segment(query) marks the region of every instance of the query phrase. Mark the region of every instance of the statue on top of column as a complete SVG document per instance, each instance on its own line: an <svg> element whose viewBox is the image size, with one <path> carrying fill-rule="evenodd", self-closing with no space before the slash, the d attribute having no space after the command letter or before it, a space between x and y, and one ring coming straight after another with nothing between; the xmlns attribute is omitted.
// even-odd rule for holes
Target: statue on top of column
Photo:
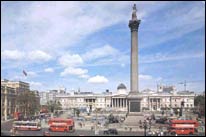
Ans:
<svg viewBox="0 0 206 137"><path fill-rule="evenodd" d="M136 8L136 4L134 4L133 9L132 16L132 20L137 20L137 17L136 13L137 9Z"/></svg>

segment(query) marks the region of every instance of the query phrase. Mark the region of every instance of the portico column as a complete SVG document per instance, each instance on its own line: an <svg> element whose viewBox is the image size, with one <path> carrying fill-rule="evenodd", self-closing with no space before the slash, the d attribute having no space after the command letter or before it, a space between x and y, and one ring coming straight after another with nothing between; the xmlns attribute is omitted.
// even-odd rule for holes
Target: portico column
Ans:
<svg viewBox="0 0 206 137"><path fill-rule="evenodd" d="M120 98L120 106L122 109L122 98Z"/></svg>
<svg viewBox="0 0 206 137"><path fill-rule="evenodd" d="M124 109L124 105L125 101L124 103L125 99L124 97L123 99L123 107Z"/></svg>
<svg viewBox="0 0 206 137"><path fill-rule="evenodd" d="M124 98L121 98L121 104L121 108L123 108L123 104L122 103L123 103L122 99Z"/></svg>
<svg viewBox="0 0 206 137"><path fill-rule="evenodd" d="M117 101L117 109L119 105L118 101L118 98L116 99Z"/></svg>
<svg viewBox="0 0 206 137"><path fill-rule="evenodd" d="M153 112L153 97L151 100L151 109Z"/></svg>
<svg viewBox="0 0 206 137"><path fill-rule="evenodd" d="M156 111L158 107L158 99L156 99Z"/></svg>
<svg viewBox="0 0 206 137"><path fill-rule="evenodd" d="M8 90L7 92L7 87L5 85L5 96L4 109L4 120L7 120L7 106L8 108L7 102L8 100L7 99L8 95L7 97Z"/></svg>
<svg viewBox="0 0 206 137"><path fill-rule="evenodd" d="M122 106L124 109L124 98L122 98L122 104L123 102Z"/></svg>
<svg viewBox="0 0 206 137"><path fill-rule="evenodd" d="M120 98L118 98L118 108L120 108Z"/></svg>
<svg viewBox="0 0 206 137"><path fill-rule="evenodd" d="M117 107L117 98L115 98L115 107Z"/></svg>
<svg viewBox="0 0 206 137"><path fill-rule="evenodd" d="M119 109L121 106L121 99L120 97L118 103L119 101Z"/></svg>
<svg viewBox="0 0 206 137"><path fill-rule="evenodd" d="M159 110L160 108L160 98L159 100Z"/></svg>

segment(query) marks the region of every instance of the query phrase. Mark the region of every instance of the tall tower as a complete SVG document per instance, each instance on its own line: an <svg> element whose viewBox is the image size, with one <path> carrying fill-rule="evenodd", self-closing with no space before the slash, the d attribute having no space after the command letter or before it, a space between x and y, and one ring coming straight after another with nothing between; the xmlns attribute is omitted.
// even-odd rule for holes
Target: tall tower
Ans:
<svg viewBox="0 0 206 137"><path fill-rule="evenodd" d="M141 111L141 101L142 99L141 94L138 90L138 29L140 22L141 21L137 19L136 11L137 13L136 4L134 4L133 9L132 15L132 19L129 22L129 27L131 31L131 76L130 74L131 79L131 83L130 87L131 89L128 96L127 97L127 106L128 110L127 117L124 122L125 124L125 125L134 127L135 126L139 127L139 120L144 120L144 117Z"/></svg>
<svg viewBox="0 0 206 137"><path fill-rule="evenodd" d="M138 89L138 29L140 22L141 21L137 19L136 10L137 12L136 5L135 3L133 7L132 20L129 21L129 27L131 31L131 63L130 70L131 68L130 74L131 72L130 76L131 80L130 81L130 91L133 92L139 92Z"/></svg>

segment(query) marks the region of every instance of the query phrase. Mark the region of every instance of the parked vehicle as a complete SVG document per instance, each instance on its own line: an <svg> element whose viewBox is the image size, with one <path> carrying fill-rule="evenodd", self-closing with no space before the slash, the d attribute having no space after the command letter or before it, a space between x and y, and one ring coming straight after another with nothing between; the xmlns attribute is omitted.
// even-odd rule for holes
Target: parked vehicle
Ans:
<svg viewBox="0 0 206 137"><path fill-rule="evenodd" d="M110 129L106 130L102 133L109 135L110 134L117 135L118 133L116 129Z"/></svg>
<svg viewBox="0 0 206 137"><path fill-rule="evenodd" d="M169 133L171 133L173 135L177 134L178 135L191 135L195 133L195 129L198 128L199 124L196 120L171 120L169 126L169 131L168 129Z"/></svg>
<svg viewBox="0 0 206 137"><path fill-rule="evenodd" d="M166 117L162 117L164 118L156 119L156 123L165 124L167 122L167 118Z"/></svg>

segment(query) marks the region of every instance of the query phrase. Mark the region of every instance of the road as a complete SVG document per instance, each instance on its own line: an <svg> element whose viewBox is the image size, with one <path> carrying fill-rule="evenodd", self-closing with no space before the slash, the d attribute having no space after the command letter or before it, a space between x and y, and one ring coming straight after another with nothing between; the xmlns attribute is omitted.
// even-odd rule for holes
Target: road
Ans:
<svg viewBox="0 0 206 137"><path fill-rule="evenodd" d="M100 132L99 135L95 135L94 131L82 130L76 130L76 131L72 133L62 132L50 132L50 135L53 136L103 136L103 132ZM43 136L43 131L47 130L48 129L43 129L40 131L17 131L19 132L15 135L18 136ZM140 132L121 132L121 131L117 133L119 134L115 136L143 136L143 131L142 133ZM8 132L2 132L6 134L6 135L10 135L10 133ZM110 134L109 136L111 136Z"/></svg>
<svg viewBox="0 0 206 137"><path fill-rule="evenodd" d="M50 132L51 136L95 136L95 135L94 131L88 130L76 130L76 131L72 133L58 132ZM18 131L17 135L20 136L42 136L44 131L48 131L48 129L46 128L44 128L40 131ZM9 136L10 134L10 129L11 131L13 121L6 121L8 122L1 123L1 134L2 132L4 136L5 135ZM122 131L117 132L120 133L117 135L122 136L142 136L143 134L143 132L132 132L126 131L124 132ZM99 136L103 135L103 133L101 130L99 133ZM96 136L98 136L97 134Z"/></svg>

